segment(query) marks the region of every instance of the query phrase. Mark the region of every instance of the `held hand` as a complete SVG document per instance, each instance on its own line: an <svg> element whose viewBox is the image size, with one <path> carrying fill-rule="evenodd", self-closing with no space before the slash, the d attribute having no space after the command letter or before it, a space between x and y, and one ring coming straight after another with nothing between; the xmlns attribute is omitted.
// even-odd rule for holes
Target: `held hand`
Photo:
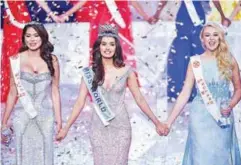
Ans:
<svg viewBox="0 0 241 165"><path fill-rule="evenodd" d="M64 22L69 20L69 16L66 14L61 14L59 17L61 23L65 23Z"/></svg>
<svg viewBox="0 0 241 165"><path fill-rule="evenodd" d="M158 122L160 123L156 124L156 132L161 136L167 136L170 130L169 129L168 125L163 123Z"/></svg>
<svg viewBox="0 0 241 165"><path fill-rule="evenodd" d="M154 24L159 20L153 16L151 17L150 17L146 20L149 24L153 25Z"/></svg>
<svg viewBox="0 0 241 165"><path fill-rule="evenodd" d="M60 141L64 139L66 136L68 132L68 129L66 128L62 128L58 133L56 137L56 140Z"/></svg>
<svg viewBox="0 0 241 165"><path fill-rule="evenodd" d="M60 17L56 15L52 12L48 15L52 18L53 21L57 23L61 23Z"/></svg>

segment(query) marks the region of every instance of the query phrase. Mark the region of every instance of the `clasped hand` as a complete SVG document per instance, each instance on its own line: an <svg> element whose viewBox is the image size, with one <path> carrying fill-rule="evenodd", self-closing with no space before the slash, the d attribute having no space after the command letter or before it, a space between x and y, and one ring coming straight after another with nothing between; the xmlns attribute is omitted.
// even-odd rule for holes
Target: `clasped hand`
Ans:
<svg viewBox="0 0 241 165"><path fill-rule="evenodd" d="M158 122L156 125L156 132L161 136L167 136L168 135L170 130L168 125L165 123Z"/></svg>

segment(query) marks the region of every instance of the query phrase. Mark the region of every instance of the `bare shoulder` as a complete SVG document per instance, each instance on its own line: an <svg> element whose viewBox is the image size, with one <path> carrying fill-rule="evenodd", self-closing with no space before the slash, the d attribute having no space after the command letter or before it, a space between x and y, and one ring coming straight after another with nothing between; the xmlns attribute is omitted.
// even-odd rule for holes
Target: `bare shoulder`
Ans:
<svg viewBox="0 0 241 165"><path fill-rule="evenodd" d="M205 59L206 57L206 56L204 53L199 55L194 55L191 57L199 56L201 60L202 59Z"/></svg>
<svg viewBox="0 0 241 165"><path fill-rule="evenodd" d="M231 59L233 64L237 63L237 62L236 58L232 55L231 54Z"/></svg>
<svg viewBox="0 0 241 165"><path fill-rule="evenodd" d="M57 56L53 54L51 54L53 62L53 63L57 63L56 62L58 63L58 60Z"/></svg>
<svg viewBox="0 0 241 165"><path fill-rule="evenodd" d="M20 61L23 62L27 61L28 55L27 51L23 51L23 52L18 53L11 56L12 60L13 59L20 57Z"/></svg>
<svg viewBox="0 0 241 165"><path fill-rule="evenodd" d="M132 66L128 65L125 65L123 68L124 71L132 70Z"/></svg>
<svg viewBox="0 0 241 165"><path fill-rule="evenodd" d="M22 58L26 57L28 55L27 51L23 51L23 52L18 53L13 56L18 56Z"/></svg>
<svg viewBox="0 0 241 165"><path fill-rule="evenodd" d="M238 64L238 63L235 57L233 56L231 56L232 67L235 68L235 67L239 67Z"/></svg>
<svg viewBox="0 0 241 165"><path fill-rule="evenodd" d="M129 67L130 66L126 65L121 67L116 68L116 70L118 73L122 73L128 71Z"/></svg>

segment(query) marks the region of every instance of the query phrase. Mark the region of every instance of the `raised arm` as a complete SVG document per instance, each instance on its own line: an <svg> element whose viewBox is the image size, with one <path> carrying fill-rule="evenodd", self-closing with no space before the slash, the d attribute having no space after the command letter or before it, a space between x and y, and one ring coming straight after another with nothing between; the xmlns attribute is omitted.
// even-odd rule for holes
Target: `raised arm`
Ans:
<svg viewBox="0 0 241 165"><path fill-rule="evenodd" d="M161 13L164 7L165 7L167 3L168 2L164 0L164 1L161 0L158 4L158 5L157 9L154 15L155 18L158 19L159 19Z"/></svg>
<svg viewBox="0 0 241 165"><path fill-rule="evenodd" d="M51 17L56 23L60 23L61 22L59 17L56 15L55 14L49 7L46 1L42 0L35 0L42 9L43 7L43 9L47 14L47 16Z"/></svg>
<svg viewBox="0 0 241 165"><path fill-rule="evenodd" d="M152 18L148 16L142 7L139 3L140 2L138 2L135 0L136 1L131 1L129 2L135 9L141 17L143 17L144 20L151 24L152 24Z"/></svg>
<svg viewBox="0 0 241 165"><path fill-rule="evenodd" d="M82 7L84 6L84 4L88 1L84 1L83 0L79 1L70 9L65 13L61 15L60 14L60 18L61 22L64 22L68 20L71 15L72 15L78 10Z"/></svg>
<svg viewBox="0 0 241 165"><path fill-rule="evenodd" d="M167 121L168 126L171 127L171 126L180 113L183 109L186 104L187 103L192 91L193 86L195 81L193 72L191 64L191 62L190 61L186 75L186 77L184 85L180 94L178 97L173 109L170 116L169 117Z"/></svg>
<svg viewBox="0 0 241 165"><path fill-rule="evenodd" d="M53 66L55 70L54 77L53 75L52 88L52 97L54 109L56 122L57 124L57 132L59 132L62 127L61 109L61 102L59 88L59 82L60 76L59 65L57 57L53 55L52 57L53 59Z"/></svg>
<svg viewBox="0 0 241 165"><path fill-rule="evenodd" d="M213 0L213 3L216 8L220 14L221 18L221 22L224 26L228 27L231 23L231 22L225 15L223 11L219 0Z"/></svg>
<svg viewBox="0 0 241 165"><path fill-rule="evenodd" d="M241 10L241 0L239 0L238 4L236 6L231 14L229 18L231 21L235 19L234 18Z"/></svg>
<svg viewBox="0 0 241 165"><path fill-rule="evenodd" d="M131 72L128 78L128 86L137 104L140 108L152 121L155 124L157 133L160 135L162 134L168 129L166 125L161 123L160 122L151 110L145 99L141 93L138 86L137 79L137 78L134 72Z"/></svg>
<svg viewBox="0 0 241 165"><path fill-rule="evenodd" d="M2 118L2 129L5 129L7 126L8 120L10 116L16 101L18 92L17 91L16 85L15 85L13 76L11 70L10 73L11 71L10 75L11 73L10 82L10 88L7 98L6 105Z"/></svg>
<svg viewBox="0 0 241 165"><path fill-rule="evenodd" d="M79 95L75 104L74 105L72 112L65 126L59 133L56 138L57 140L61 140L66 136L68 131L71 126L75 121L79 115L83 108L84 107L88 92L87 86L86 85L82 77L80 88Z"/></svg>

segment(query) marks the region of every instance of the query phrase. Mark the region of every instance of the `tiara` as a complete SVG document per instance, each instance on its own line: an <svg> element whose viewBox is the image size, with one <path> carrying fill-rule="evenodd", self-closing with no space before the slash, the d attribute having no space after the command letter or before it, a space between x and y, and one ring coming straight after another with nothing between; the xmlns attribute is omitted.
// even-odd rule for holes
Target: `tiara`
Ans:
<svg viewBox="0 0 241 165"><path fill-rule="evenodd" d="M119 38L118 37L118 30L116 26L112 26L111 24L103 24L105 25L101 25L99 26L98 37L108 36L113 37Z"/></svg>
<svg viewBox="0 0 241 165"><path fill-rule="evenodd" d="M26 25L42 25L42 23L36 21L32 21L25 24Z"/></svg>

